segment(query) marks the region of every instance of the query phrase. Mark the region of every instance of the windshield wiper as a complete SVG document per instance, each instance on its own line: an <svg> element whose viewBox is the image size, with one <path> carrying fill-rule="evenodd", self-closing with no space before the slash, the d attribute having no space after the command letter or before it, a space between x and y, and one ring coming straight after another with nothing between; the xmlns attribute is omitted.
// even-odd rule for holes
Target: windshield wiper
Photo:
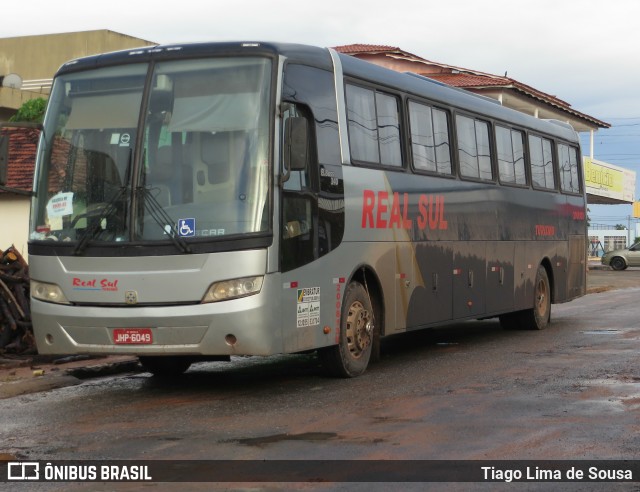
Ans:
<svg viewBox="0 0 640 492"><path fill-rule="evenodd" d="M79 255L83 253L90 240L96 236L98 232L102 232L102 224L103 220L109 220L118 210L117 204L119 200L121 200L127 191L127 187L123 185L118 191L104 207L100 211L95 218L93 224L85 230L73 252L74 255ZM90 220L88 216L86 220Z"/></svg>
<svg viewBox="0 0 640 492"><path fill-rule="evenodd" d="M150 190L144 187L137 188L137 193L142 196L145 208L156 223L166 234L180 251L184 253L192 253L192 251L188 244L179 234L172 218L167 213L150 191Z"/></svg>

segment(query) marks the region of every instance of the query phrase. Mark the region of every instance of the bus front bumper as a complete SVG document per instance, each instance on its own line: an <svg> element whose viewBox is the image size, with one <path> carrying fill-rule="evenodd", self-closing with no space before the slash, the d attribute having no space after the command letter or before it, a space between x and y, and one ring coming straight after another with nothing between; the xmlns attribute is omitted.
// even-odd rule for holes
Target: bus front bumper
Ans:
<svg viewBox="0 0 640 492"><path fill-rule="evenodd" d="M268 355L282 353L282 333L273 307L275 303L268 303L263 292L257 295L223 302L185 306L105 307L74 306L46 303L32 298L32 317L38 352L42 354L111 354L156 355Z"/></svg>

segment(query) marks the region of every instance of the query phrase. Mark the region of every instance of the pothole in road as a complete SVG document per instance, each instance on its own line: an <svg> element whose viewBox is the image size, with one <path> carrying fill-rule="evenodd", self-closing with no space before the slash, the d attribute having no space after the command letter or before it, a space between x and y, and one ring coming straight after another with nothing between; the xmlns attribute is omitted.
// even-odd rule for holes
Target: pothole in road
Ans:
<svg viewBox="0 0 640 492"><path fill-rule="evenodd" d="M278 434L267 436L252 438L237 439L233 441L242 444L252 446L259 446L286 441L325 441L338 437L337 433L323 432L306 432L308 433L292 434Z"/></svg>
<svg viewBox="0 0 640 492"><path fill-rule="evenodd" d="M594 335L612 335L621 333L621 330L615 329L600 329L596 330L582 331L583 334Z"/></svg>
<svg viewBox="0 0 640 492"><path fill-rule="evenodd" d="M611 378L605 378L589 380L584 382L584 387L581 398L583 404L591 404L602 408L602 404L620 411L637 410L640 406L640 378L636 376L617 375Z"/></svg>

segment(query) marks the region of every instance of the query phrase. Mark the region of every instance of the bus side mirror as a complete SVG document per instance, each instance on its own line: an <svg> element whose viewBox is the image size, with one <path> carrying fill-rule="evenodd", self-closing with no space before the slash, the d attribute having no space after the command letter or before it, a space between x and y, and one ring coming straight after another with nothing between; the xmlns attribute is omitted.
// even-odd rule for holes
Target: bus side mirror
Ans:
<svg viewBox="0 0 640 492"><path fill-rule="evenodd" d="M285 145L284 162L286 171L303 171L307 169L308 149L308 122L306 118L302 117L291 117L286 119L285 124Z"/></svg>

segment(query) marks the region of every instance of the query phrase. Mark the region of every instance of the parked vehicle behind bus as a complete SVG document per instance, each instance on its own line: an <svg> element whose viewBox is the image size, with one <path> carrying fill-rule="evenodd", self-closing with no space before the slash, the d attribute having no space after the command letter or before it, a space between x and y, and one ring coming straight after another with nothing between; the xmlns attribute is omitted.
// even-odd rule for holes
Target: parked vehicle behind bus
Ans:
<svg viewBox="0 0 640 492"><path fill-rule="evenodd" d="M605 252L601 258L601 264L611 266L611 268L618 271L627 269L630 266L635 267L640 266L640 243L636 243L626 248L613 250Z"/></svg>

